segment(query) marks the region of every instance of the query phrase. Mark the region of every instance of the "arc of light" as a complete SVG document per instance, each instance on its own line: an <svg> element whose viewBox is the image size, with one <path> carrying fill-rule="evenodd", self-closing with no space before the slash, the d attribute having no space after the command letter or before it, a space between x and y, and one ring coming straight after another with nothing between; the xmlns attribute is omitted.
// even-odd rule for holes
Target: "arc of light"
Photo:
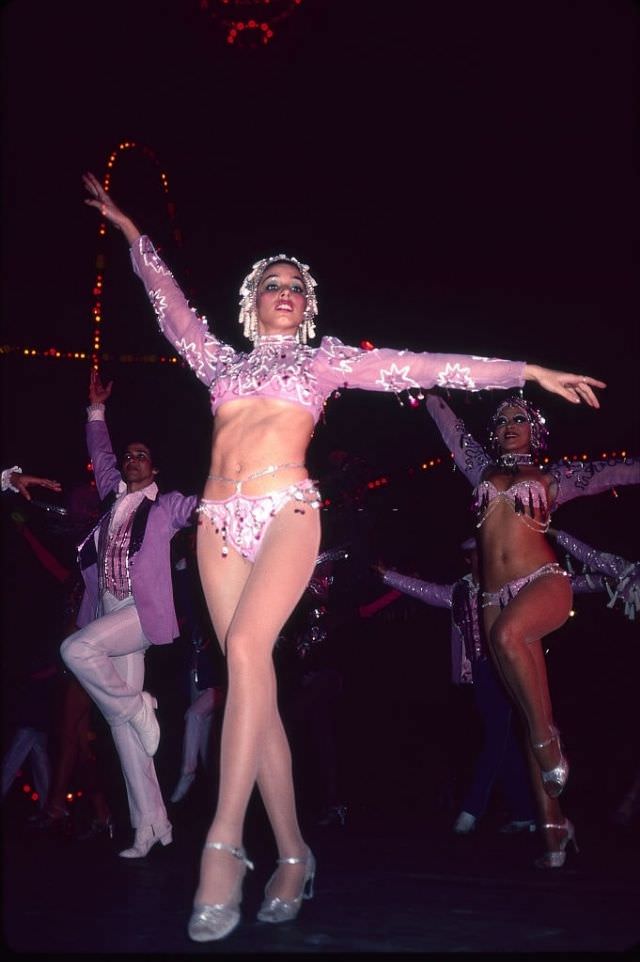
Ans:
<svg viewBox="0 0 640 962"><path fill-rule="evenodd" d="M107 222L103 219L98 226L98 249L95 265L96 271L92 290L93 302L91 311L93 329L91 349L91 362L93 369L98 370L99 368L103 321L102 304L106 263L106 256L104 252L104 238L107 232ZM163 191L167 199L167 211L170 222L173 226L173 234L177 243L181 244L181 232L175 225L175 205L170 198L168 178L161 165L154 150L148 146L139 144L134 141L122 141L109 155L102 183L105 191L109 193L112 172L121 156L128 151L135 150L150 160L153 165L158 169Z"/></svg>

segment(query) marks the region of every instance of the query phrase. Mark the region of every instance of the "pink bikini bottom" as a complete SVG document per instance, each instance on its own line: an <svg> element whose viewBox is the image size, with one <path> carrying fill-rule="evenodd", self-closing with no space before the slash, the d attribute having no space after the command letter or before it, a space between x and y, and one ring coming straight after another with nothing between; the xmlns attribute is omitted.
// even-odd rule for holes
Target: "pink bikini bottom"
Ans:
<svg viewBox="0 0 640 962"><path fill-rule="evenodd" d="M215 527L216 532L221 534L223 542L222 555L227 557L230 545L239 554L251 562L255 561L265 533L276 514L290 501L298 502L300 506L294 510L303 514L306 506L317 509L321 506L321 497L315 482L311 479L307 478L260 496L249 496L237 493L223 500L201 500L196 511L208 518Z"/></svg>
<svg viewBox="0 0 640 962"><path fill-rule="evenodd" d="M503 608L528 584L545 575L557 575L568 577L568 573L559 563L551 562L542 566L525 576L506 583L497 592L482 592L482 608L493 606Z"/></svg>

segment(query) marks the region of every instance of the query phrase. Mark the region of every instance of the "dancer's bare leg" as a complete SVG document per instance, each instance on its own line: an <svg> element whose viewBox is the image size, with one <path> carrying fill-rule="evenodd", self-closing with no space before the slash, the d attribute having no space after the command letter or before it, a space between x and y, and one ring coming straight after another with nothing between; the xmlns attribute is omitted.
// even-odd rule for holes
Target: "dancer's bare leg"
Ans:
<svg viewBox="0 0 640 962"><path fill-rule="evenodd" d="M215 815L206 839L241 847L245 813L256 779L260 779L260 788L280 853L286 857L307 853L296 818L290 752L278 712L276 681L272 655L274 643L311 577L319 545L320 532L318 512L308 507L302 514L294 501L282 507L267 531L255 565L251 565L230 548L228 556L221 557L221 541L213 526L206 524L199 526L198 557L200 574L214 629L227 654L228 686L221 738L219 799ZM201 864L201 878L194 902L208 904L226 903L243 868L241 863L227 852L205 848ZM294 897L299 892L304 866L283 866L284 884L290 874L292 893L277 891L282 898Z"/></svg>
<svg viewBox="0 0 640 962"><path fill-rule="evenodd" d="M488 607L483 609L485 630L495 662L506 685L524 717L531 744L548 741L552 732L553 716L544 655L541 639L564 624L570 611L572 594L568 579L551 575L544 576L529 584L503 609ZM559 743L555 740L544 748L534 750L539 766L544 770L552 769L559 763L561 755Z"/></svg>

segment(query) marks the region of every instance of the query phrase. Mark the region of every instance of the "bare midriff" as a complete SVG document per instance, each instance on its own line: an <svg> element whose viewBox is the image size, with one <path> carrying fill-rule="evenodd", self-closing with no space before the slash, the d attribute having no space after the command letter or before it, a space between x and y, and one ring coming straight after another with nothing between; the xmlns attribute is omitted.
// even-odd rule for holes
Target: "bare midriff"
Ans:
<svg viewBox="0 0 640 962"><path fill-rule="evenodd" d="M301 480L308 476L304 463L307 449L313 432L314 424L312 414L299 405L277 399L253 397L228 401L218 409L214 421L210 475L238 482L271 466L300 465L299 467L284 467L279 470L248 481L242 485L242 494L259 496ZM204 488L203 497L210 500L222 500L234 494L234 486L227 481L208 479Z"/></svg>
<svg viewBox="0 0 640 962"><path fill-rule="evenodd" d="M486 519L477 533L481 552L483 576L483 590L491 592L497 591L506 583L529 574L545 564L559 560L544 534L529 527L507 502L496 505L490 517ZM502 475L487 477L500 489L505 491L508 485ZM549 493L546 479L537 474L530 477L542 482L547 490L547 498L549 501ZM520 480L527 479L529 475L525 473L518 476ZM536 519L541 520L540 514L535 514Z"/></svg>

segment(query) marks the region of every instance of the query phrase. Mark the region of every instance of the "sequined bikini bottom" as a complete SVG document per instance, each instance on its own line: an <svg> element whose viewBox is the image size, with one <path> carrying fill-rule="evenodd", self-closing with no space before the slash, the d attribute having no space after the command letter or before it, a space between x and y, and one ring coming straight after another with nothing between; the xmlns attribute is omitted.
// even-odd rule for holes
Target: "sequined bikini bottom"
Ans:
<svg viewBox="0 0 640 962"><path fill-rule="evenodd" d="M556 575L568 577L568 573L558 562L550 562L542 566L525 576L508 582L495 592L482 592L482 608L493 606L503 608L528 584L545 575Z"/></svg>
<svg viewBox="0 0 640 962"><path fill-rule="evenodd" d="M196 511L208 518L215 527L216 532L221 534L223 543L221 552L224 557L228 555L230 545L243 557L251 562L255 561L265 533L276 514L290 501L298 502L299 506L294 510L304 513L305 505L318 510L321 504L321 497L315 482L311 479L307 478L280 489L258 496L249 496L237 493L223 500L201 500Z"/></svg>

